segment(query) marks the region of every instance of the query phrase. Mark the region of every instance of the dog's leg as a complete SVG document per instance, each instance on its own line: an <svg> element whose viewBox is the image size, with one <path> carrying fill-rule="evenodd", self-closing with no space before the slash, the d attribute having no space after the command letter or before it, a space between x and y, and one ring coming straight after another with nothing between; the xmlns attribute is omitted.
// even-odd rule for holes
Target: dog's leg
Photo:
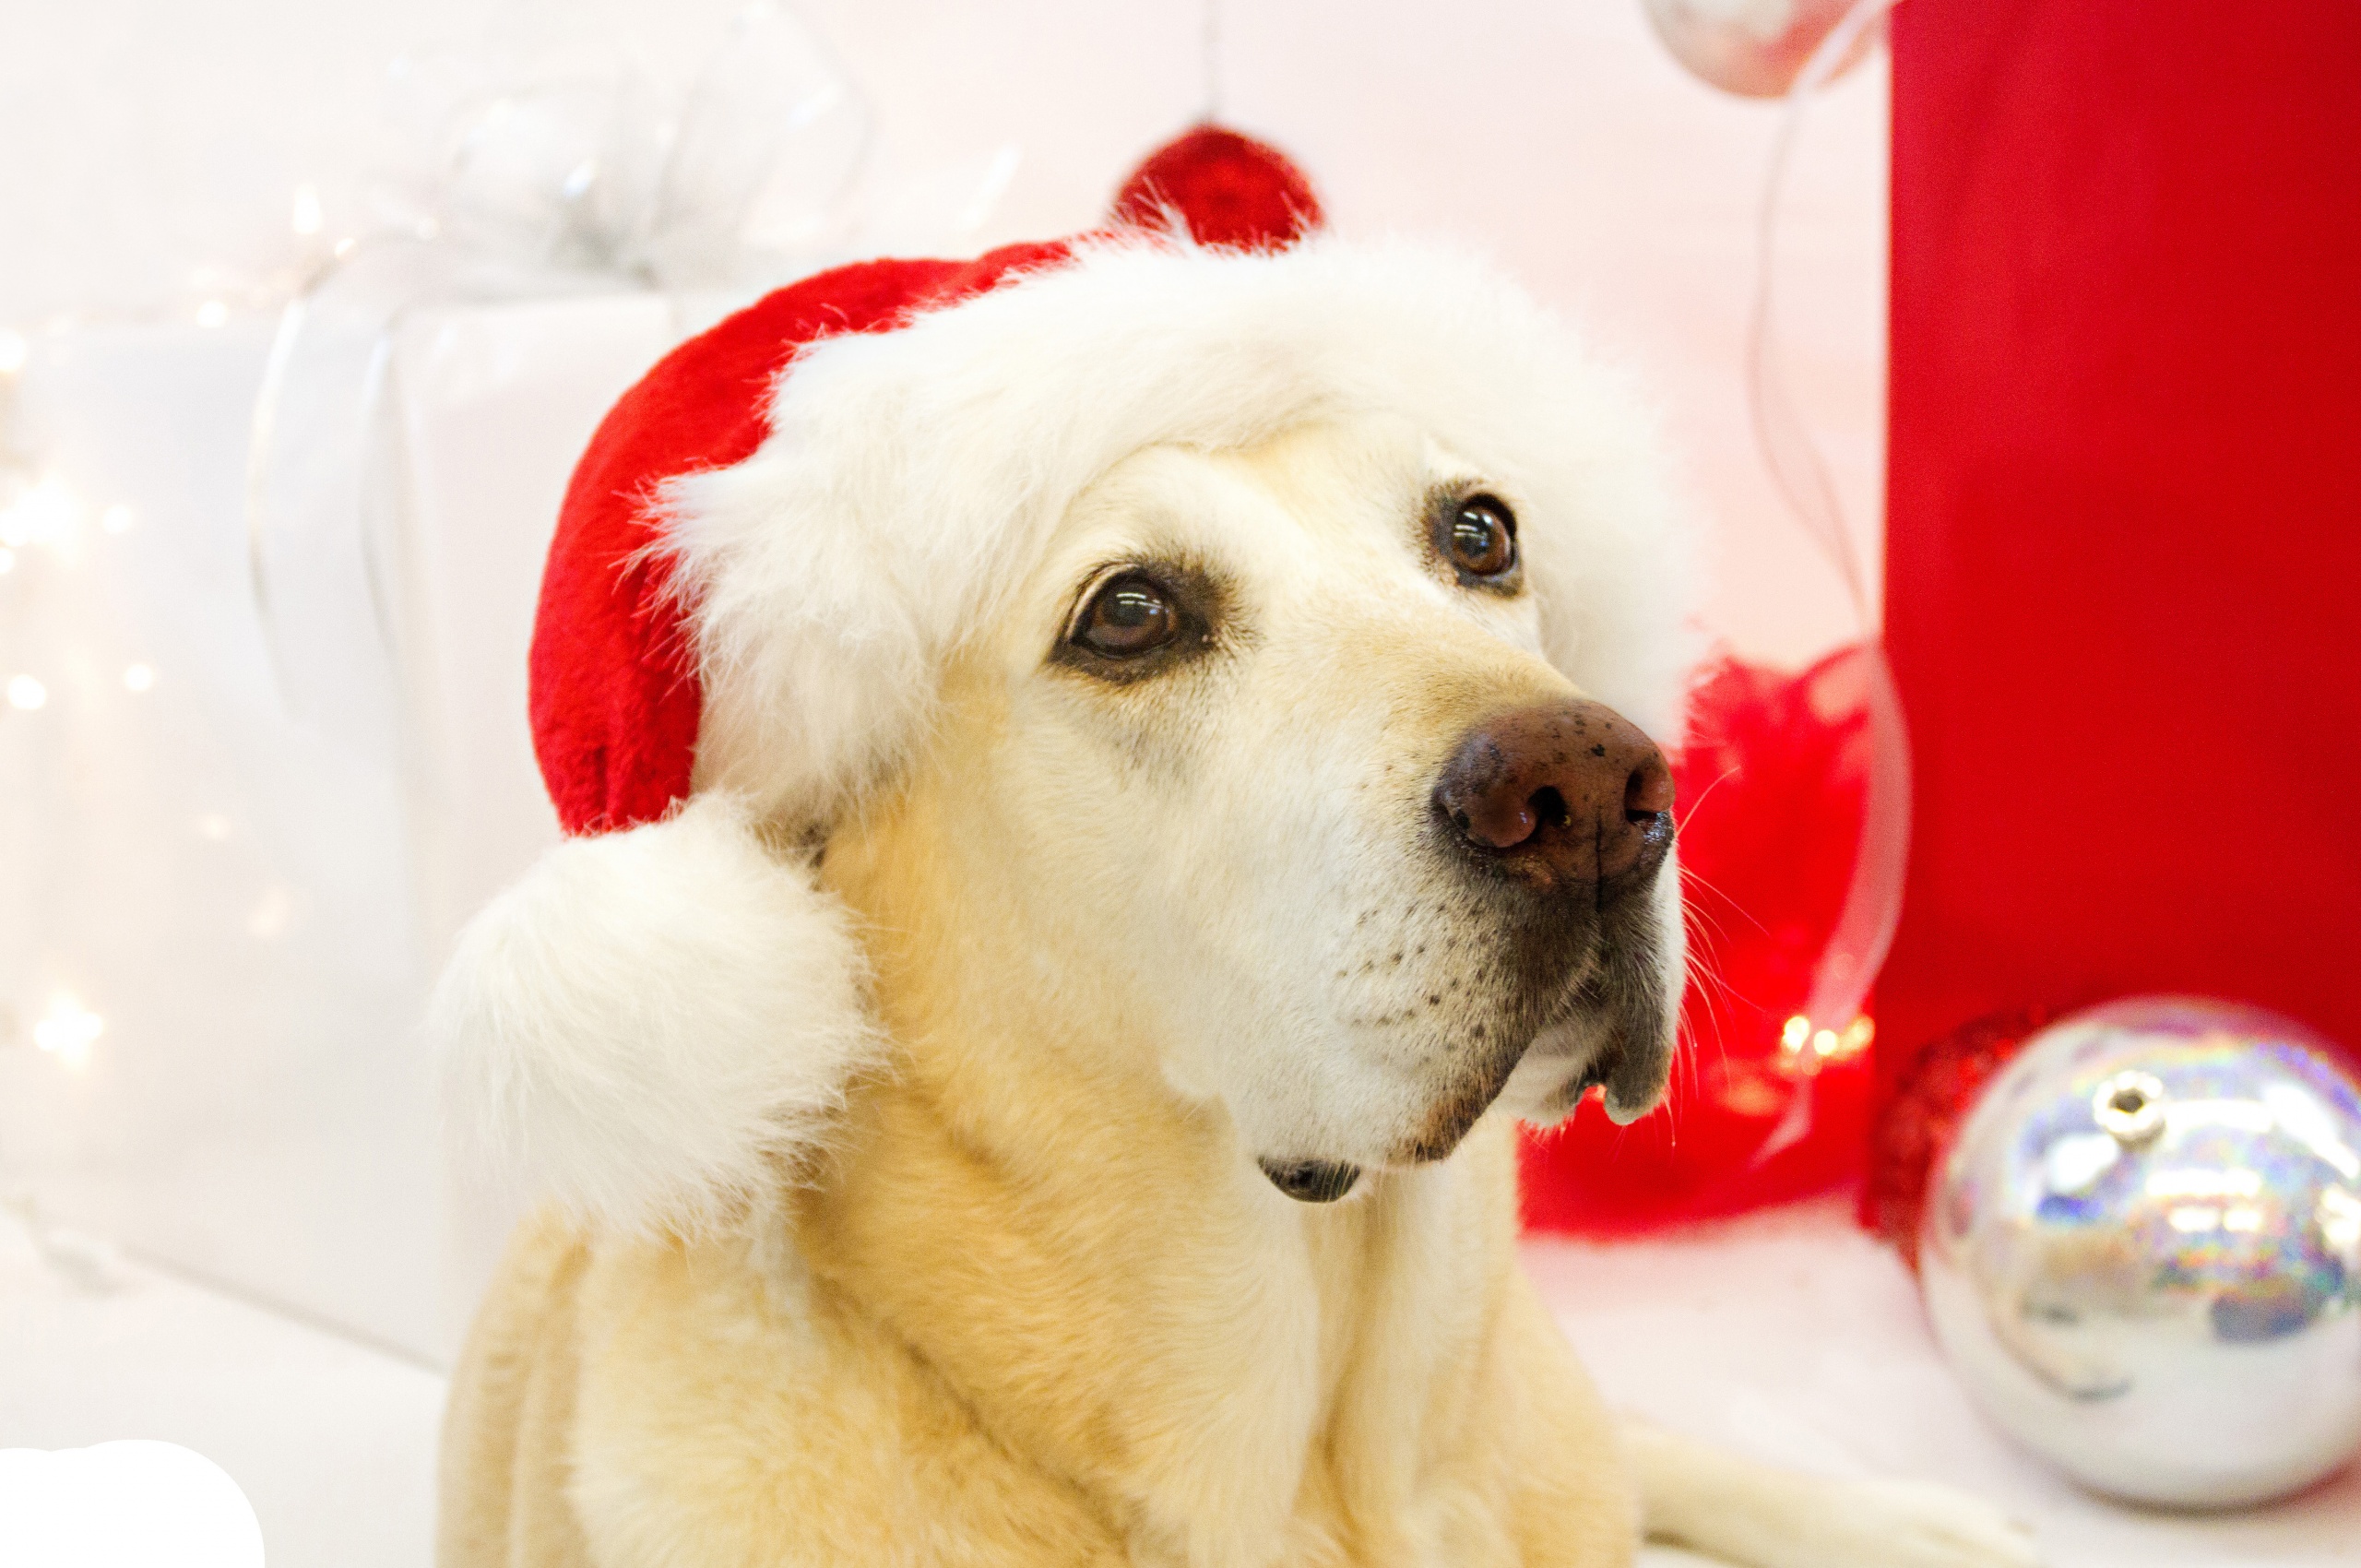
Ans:
<svg viewBox="0 0 2361 1568"><path fill-rule="evenodd" d="M2031 1532L1986 1503L1941 1486L1909 1481L1827 1479L1760 1465L1637 1422L1626 1422L1623 1436L1642 1496L1646 1536L1751 1568L2032 1568L2040 1562Z"/></svg>

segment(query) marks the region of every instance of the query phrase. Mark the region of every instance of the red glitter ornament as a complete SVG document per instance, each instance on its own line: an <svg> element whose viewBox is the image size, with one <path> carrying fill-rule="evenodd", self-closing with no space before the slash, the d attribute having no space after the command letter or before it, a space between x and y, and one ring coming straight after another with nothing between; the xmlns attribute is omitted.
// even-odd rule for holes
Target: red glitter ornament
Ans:
<svg viewBox="0 0 2361 1568"><path fill-rule="evenodd" d="M2022 1009L1975 1019L1891 1065L1871 1129L1867 1170L1860 1199L1859 1218L1863 1227L1895 1246L1914 1272L1917 1268L1920 1222L1933 1164L1984 1087L2020 1051L2027 1039L2058 1016L2052 1009Z"/></svg>

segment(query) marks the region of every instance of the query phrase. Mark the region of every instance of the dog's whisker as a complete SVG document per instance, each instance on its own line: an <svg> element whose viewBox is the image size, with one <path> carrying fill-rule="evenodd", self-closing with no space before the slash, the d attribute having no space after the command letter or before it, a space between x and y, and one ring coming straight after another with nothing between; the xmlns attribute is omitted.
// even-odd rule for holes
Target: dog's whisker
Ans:
<svg viewBox="0 0 2361 1568"><path fill-rule="evenodd" d="M1686 810L1676 812L1676 833L1686 832L1698 813L1721 785L1738 775L1742 769L1734 764L1717 777L1687 805Z"/></svg>
<svg viewBox="0 0 2361 1568"><path fill-rule="evenodd" d="M1770 934L1769 929L1735 897L1717 886L1689 864L1683 863L1679 869L1685 885L1691 885L1712 895L1730 909L1747 920L1766 936Z"/></svg>

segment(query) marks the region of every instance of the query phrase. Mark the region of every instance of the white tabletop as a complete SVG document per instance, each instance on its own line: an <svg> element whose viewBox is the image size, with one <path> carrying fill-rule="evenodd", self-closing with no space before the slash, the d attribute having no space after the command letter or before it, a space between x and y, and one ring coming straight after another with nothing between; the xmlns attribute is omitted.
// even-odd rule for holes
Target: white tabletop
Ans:
<svg viewBox="0 0 2361 1568"><path fill-rule="evenodd" d="M1701 1230L1612 1246L1536 1241L1526 1263L1612 1403L1669 1427L1809 1470L1939 1479L1980 1492L2035 1524L2056 1568L2313 1568L2361 1562L2361 1469L2273 1509L2201 1520L2135 1512L2094 1501L2012 1451L1971 1411L1928 1341L1909 1276L1890 1254L1853 1229L1842 1206L1831 1201ZM242 1484L261 1519L271 1568L424 1568L430 1554L433 1452L444 1380L409 1360L200 1285L126 1265L101 1289L44 1260L15 1220L0 1216L0 1446L65 1448L136 1436L178 1442L212 1458ZM1648 1568L1671 1568L1702 1561L1664 1550L1648 1553Z"/></svg>
<svg viewBox="0 0 2361 1568"><path fill-rule="evenodd" d="M1540 1239L1526 1244L1526 1265L1610 1402L1662 1425L1780 1463L1832 1474L1940 1480L1981 1494L2037 1528L2047 1561L2060 1568L2303 1568L2361 1563L2361 1466L2291 1502L2255 1511L2200 1518L2134 1510L2097 1501L2012 1448L1977 1416L1946 1370L1923 1320L1913 1278L1895 1255L1852 1225L1849 1202L1830 1200L1647 1241L1608 1246Z"/></svg>

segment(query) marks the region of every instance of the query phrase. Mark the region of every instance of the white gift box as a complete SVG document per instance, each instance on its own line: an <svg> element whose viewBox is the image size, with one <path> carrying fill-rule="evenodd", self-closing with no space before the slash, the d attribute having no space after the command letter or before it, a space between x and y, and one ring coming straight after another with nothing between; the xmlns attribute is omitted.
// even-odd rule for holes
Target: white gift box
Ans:
<svg viewBox="0 0 2361 1568"><path fill-rule="evenodd" d="M438 1363L452 1352L507 1221L444 1170L418 1016L457 926L558 835L529 748L525 659L542 559L572 465L611 401L694 323L661 296L615 294L413 313L389 339L390 372L371 422L369 474L397 487L384 548L321 549L259 585L247 504L250 424L271 345L271 323L78 330L42 339L20 376L21 413L46 477L39 511L10 515L18 542L0 580L0 676L37 682L41 701L0 711L0 992L14 1027L0 1028L0 1185L53 1222L100 1233L154 1261Z"/></svg>

